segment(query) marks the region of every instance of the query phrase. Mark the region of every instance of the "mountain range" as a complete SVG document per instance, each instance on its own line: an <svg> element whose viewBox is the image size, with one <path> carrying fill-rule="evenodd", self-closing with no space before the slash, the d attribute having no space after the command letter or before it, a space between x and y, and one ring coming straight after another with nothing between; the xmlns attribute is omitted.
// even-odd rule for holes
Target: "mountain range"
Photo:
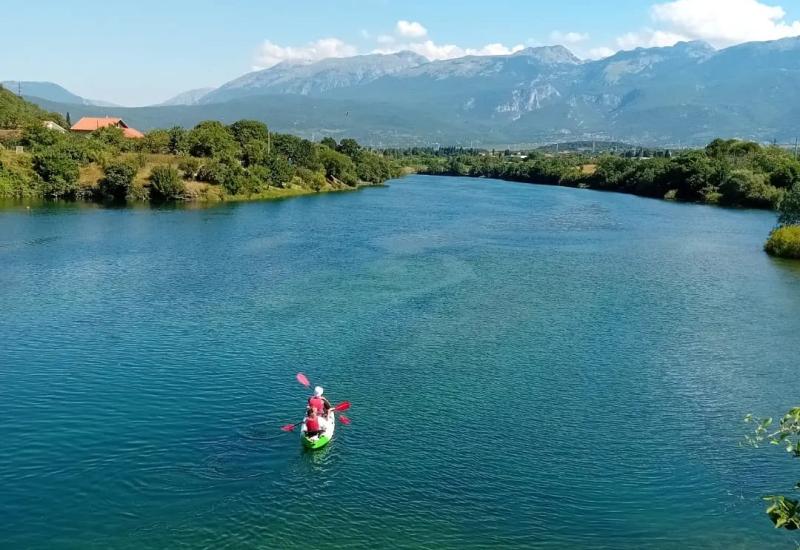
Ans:
<svg viewBox="0 0 800 550"><path fill-rule="evenodd" d="M287 62L243 76L213 90L191 91L159 106L136 108L102 108L50 95L34 101L51 110L71 110L73 116L115 114L140 129L192 124L211 118L229 122L242 118L263 119L275 129L314 138L349 135L372 145L455 144L534 144L585 139L618 139L651 145L702 144L718 136L781 141L793 140L800 131L800 105L795 98L800 85L800 37L767 42L752 42L718 50L702 42L685 42L662 48L640 48L595 61L582 61L562 46L530 48L504 56L471 56L434 62L413 53L375 54L322 60L314 63Z"/></svg>

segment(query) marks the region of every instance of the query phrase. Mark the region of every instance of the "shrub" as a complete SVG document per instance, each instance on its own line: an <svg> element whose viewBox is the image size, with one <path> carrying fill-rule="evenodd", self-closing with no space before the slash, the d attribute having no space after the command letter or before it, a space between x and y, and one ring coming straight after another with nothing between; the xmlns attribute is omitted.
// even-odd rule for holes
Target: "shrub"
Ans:
<svg viewBox="0 0 800 550"><path fill-rule="evenodd" d="M186 191L186 187L177 170L171 166L167 165L160 165L153 168L149 179L150 183L150 196L151 200L171 200L182 199L185 195Z"/></svg>
<svg viewBox="0 0 800 550"><path fill-rule="evenodd" d="M104 168L105 177L100 181L100 189L103 194L118 200L123 200L130 195L133 187L134 179L137 173L137 168L130 163L124 162L113 162Z"/></svg>
<svg viewBox="0 0 800 550"><path fill-rule="evenodd" d="M200 160L194 157L184 156L179 159L178 167L185 179L195 179L201 166Z"/></svg>
<svg viewBox="0 0 800 550"><path fill-rule="evenodd" d="M772 256L795 259L800 259L800 225L791 225L774 229L765 245L765 251Z"/></svg>

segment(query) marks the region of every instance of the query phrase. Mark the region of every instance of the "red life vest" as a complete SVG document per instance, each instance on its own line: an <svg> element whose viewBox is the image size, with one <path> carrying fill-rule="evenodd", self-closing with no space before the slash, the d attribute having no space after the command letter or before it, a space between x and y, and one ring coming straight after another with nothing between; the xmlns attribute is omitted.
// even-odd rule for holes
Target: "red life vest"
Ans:
<svg viewBox="0 0 800 550"><path fill-rule="evenodd" d="M316 432L320 431L320 426L317 418L316 417L312 418L306 418L305 422L306 426L306 432Z"/></svg>
<svg viewBox="0 0 800 550"><path fill-rule="evenodd" d="M308 403L309 407L316 409L318 413L324 413L324 402L322 398L316 396L309 398Z"/></svg>

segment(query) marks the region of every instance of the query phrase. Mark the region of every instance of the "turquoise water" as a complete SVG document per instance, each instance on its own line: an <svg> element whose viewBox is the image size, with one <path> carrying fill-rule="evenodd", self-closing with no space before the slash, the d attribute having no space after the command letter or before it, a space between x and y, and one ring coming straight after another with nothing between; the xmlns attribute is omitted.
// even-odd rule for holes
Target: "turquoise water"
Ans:
<svg viewBox="0 0 800 550"><path fill-rule="evenodd" d="M744 413L779 414L800 400L800 266L767 258L760 246L775 220L772 213L675 204L623 195L482 180L410 177L383 188L275 202L223 205L206 209L107 209L79 206L10 207L0 212L0 548L285 548L324 540L325 546L607 548L741 548L792 547L791 536L774 530L763 514L762 494L790 488L798 478L796 465L777 449L739 449ZM299 419L306 393L293 379L298 370L324 386L332 401L350 400L352 425L338 427L334 443L319 453L303 453L297 435L280 433L279 426Z"/></svg>

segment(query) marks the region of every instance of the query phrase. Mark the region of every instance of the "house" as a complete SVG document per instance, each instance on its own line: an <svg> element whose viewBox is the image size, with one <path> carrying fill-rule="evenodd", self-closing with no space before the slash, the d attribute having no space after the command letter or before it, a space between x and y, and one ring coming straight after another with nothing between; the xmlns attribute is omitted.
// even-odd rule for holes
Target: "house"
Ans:
<svg viewBox="0 0 800 550"><path fill-rule="evenodd" d="M57 131L61 133L65 133L66 131L65 129L53 121L51 121L47 120L42 122L43 127L44 127L49 130L52 130Z"/></svg>
<svg viewBox="0 0 800 550"><path fill-rule="evenodd" d="M128 126L121 118L109 117L83 117L69 129L77 133L90 133L101 128L110 127L117 127L122 129L124 137L136 139L145 137L143 133L135 129Z"/></svg>

